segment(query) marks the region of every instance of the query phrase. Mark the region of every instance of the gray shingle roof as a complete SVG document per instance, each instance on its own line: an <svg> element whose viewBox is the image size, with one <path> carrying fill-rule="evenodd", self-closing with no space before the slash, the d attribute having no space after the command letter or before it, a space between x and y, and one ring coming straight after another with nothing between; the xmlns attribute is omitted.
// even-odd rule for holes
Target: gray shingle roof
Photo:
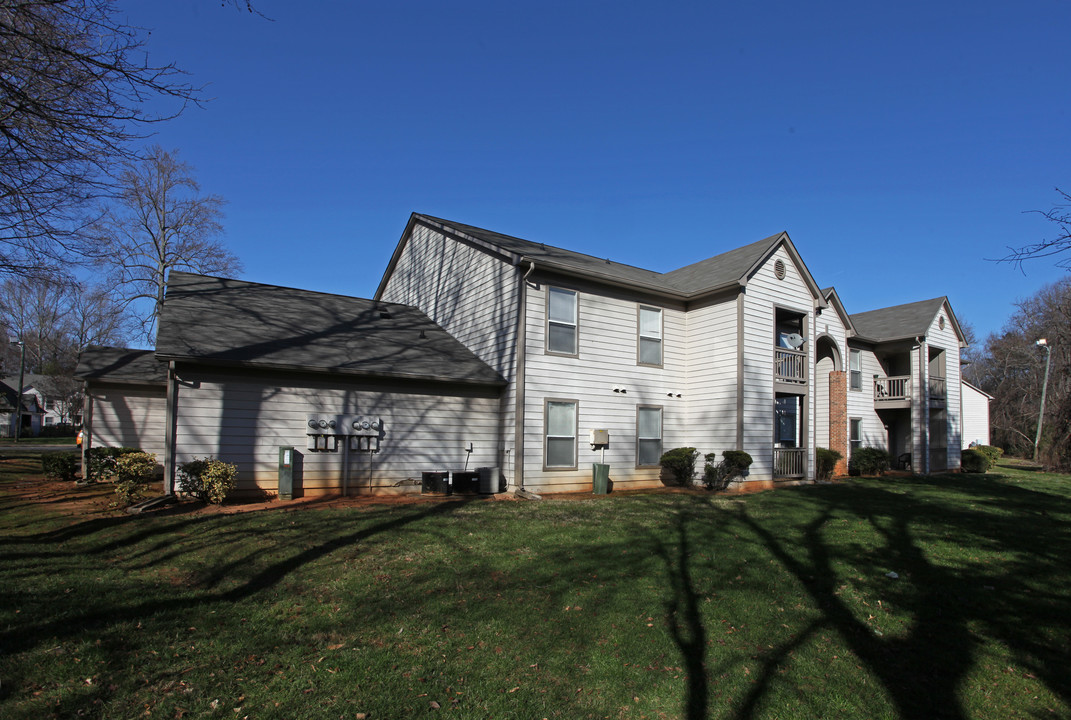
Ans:
<svg viewBox="0 0 1071 720"><path fill-rule="evenodd" d="M101 346L89 346L80 354L75 376L84 379L94 379L114 382L148 384L166 384L167 365L155 357L155 351Z"/></svg>
<svg viewBox="0 0 1071 720"><path fill-rule="evenodd" d="M504 385L502 377L418 309L404 305L172 271L161 314L156 353L157 357L215 364L351 374L378 377L492 385Z"/></svg>
<svg viewBox="0 0 1071 720"><path fill-rule="evenodd" d="M551 269L645 289L662 294L674 295L686 299L712 292L741 282L755 265L764 258L785 235L781 233L667 273L660 273L540 243L533 242L468 225L421 214L413 214L413 220L440 230L451 230L490 245L517 259L525 258L533 260L539 269Z"/></svg>
<svg viewBox="0 0 1071 720"><path fill-rule="evenodd" d="M865 339L879 341L925 336L928 332L931 324L943 305L947 300L946 296L932 299L921 301L854 314L849 317L859 336Z"/></svg>

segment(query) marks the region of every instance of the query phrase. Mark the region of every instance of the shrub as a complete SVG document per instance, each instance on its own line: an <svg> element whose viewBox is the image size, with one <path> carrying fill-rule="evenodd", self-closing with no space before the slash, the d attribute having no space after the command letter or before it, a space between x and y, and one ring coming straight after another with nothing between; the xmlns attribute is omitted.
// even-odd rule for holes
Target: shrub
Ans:
<svg viewBox="0 0 1071 720"><path fill-rule="evenodd" d="M121 447L117 448L101 447L94 447L87 452L86 469L84 481L89 483L102 482L117 475L117 461L123 455L141 452L136 448Z"/></svg>
<svg viewBox="0 0 1071 720"><path fill-rule="evenodd" d="M817 478L821 480L827 480L831 479L837 463L844 457L840 452L828 448L818 447L816 450L816 470Z"/></svg>
<svg viewBox="0 0 1071 720"><path fill-rule="evenodd" d="M78 453L46 453L41 456L43 472L47 478L55 480L72 481L76 478L80 458Z"/></svg>
<svg viewBox="0 0 1071 720"><path fill-rule="evenodd" d="M237 474L237 466L211 458L206 458L201 460L195 460L179 465L178 470L179 475L178 482L180 492L193 496L209 504L221 504L230 490L234 487Z"/></svg>
<svg viewBox="0 0 1071 720"><path fill-rule="evenodd" d="M724 459L720 462L715 462L717 458L717 453L710 453L705 455L705 461L703 481L707 488L713 490L721 490L726 488L734 478L744 475L754 460L745 451L729 450L722 453Z"/></svg>
<svg viewBox="0 0 1071 720"><path fill-rule="evenodd" d="M1004 453L1004 451L1001 447L986 445L975 445L972 449L983 453L989 460L989 468L996 464L998 460L1000 460Z"/></svg>
<svg viewBox="0 0 1071 720"><path fill-rule="evenodd" d="M61 424L43 426L39 432L38 437L43 438L68 437L75 437L77 430L73 425L66 423Z"/></svg>
<svg viewBox="0 0 1071 720"><path fill-rule="evenodd" d="M852 451L849 463L849 471L851 475L873 476L883 474L890 467L890 457L887 451L879 448L865 447Z"/></svg>
<svg viewBox="0 0 1071 720"><path fill-rule="evenodd" d="M963 472L972 473L986 473L992 464L989 455L978 447L963 450L961 457L961 468Z"/></svg>
<svg viewBox="0 0 1071 720"><path fill-rule="evenodd" d="M696 464L699 454L695 447L682 447L667 451L661 457L659 462L662 468L668 470L679 484L690 484L694 478Z"/></svg>
<svg viewBox="0 0 1071 720"><path fill-rule="evenodd" d="M115 467L116 475L115 490L120 504L124 506L131 505L144 495L147 484L151 482L155 475L156 469L156 460L154 454L135 451L122 454L116 458Z"/></svg>

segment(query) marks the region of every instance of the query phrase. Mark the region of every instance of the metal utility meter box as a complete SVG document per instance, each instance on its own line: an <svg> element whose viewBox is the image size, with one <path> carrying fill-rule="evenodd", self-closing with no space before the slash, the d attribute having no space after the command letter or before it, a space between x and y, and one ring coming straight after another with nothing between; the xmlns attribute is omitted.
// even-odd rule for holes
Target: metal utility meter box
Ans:
<svg viewBox="0 0 1071 720"><path fill-rule="evenodd" d="M280 446L279 453L278 492L280 499L289 500L293 499L293 471L295 456L295 448L292 446Z"/></svg>

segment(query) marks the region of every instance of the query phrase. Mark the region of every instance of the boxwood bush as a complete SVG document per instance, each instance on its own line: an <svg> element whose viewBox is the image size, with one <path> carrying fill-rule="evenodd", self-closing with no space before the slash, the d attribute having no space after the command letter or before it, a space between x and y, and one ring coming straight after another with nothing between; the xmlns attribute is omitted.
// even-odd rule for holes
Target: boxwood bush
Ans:
<svg viewBox="0 0 1071 720"><path fill-rule="evenodd" d="M970 473L986 473L992 464L989 455L978 447L966 449L962 451L961 460L961 468L963 472Z"/></svg>
<svg viewBox="0 0 1071 720"><path fill-rule="evenodd" d="M844 456L839 452L828 448L818 447L816 450L816 473L819 480L827 480L831 479L837 463Z"/></svg>
<svg viewBox="0 0 1071 720"><path fill-rule="evenodd" d="M193 496L209 504L222 504L227 494L235 485L237 474L237 466L212 458L205 458L180 464L178 468L178 483L180 492Z"/></svg>
<svg viewBox="0 0 1071 720"><path fill-rule="evenodd" d="M662 468L670 472L676 482L683 485L691 484L694 477L696 464L699 456L697 449L693 447L680 447L664 452L659 462Z"/></svg>
<svg viewBox="0 0 1071 720"><path fill-rule="evenodd" d="M728 450L722 453L724 459L717 463L717 453L710 453L705 455L705 461L703 480L705 486L712 490L721 490L726 488L732 480L745 474L754 460L746 451Z"/></svg>
<svg viewBox="0 0 1071 720"><path fill-rule="evenodd" d="M862 447L853 451L849 461L849 471L851 475L875 476L882 474L890 468L890 457L888 452L880 448Z"/></svg>
<svg viewBox="0 0 1071 720"><path fill-rule="evenodd" d="M74 481L77 475L80 457L78 453L45 453L41 457L43 471L46 477L53 480Z"/></svg>

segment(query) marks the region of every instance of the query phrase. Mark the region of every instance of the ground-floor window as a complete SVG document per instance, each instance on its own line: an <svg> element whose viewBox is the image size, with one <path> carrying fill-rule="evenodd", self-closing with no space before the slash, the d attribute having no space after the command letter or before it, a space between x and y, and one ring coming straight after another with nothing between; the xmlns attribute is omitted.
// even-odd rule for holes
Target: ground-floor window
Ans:
<svg viewBox="0 0 1071 720"><path fill-rule="evenodd" d="M859 418L850 418L850 446L852 454L857 449L862 447L862 433L861 426L863 421Z"/></svg>
<svg viewBox="0 0 1071 720"><path fill-rule="evenodd" d="M638 406L637 411L637 440L636 461L637 467L658 467L662 452L662 408L655 406Z"/></svg>
<svg viewBox="0 0 1071 720"><path fill-rule="evenodd" d="M546 468L573 469L577 467L576 453L577 449L577 402L570 400L547 400L545 404L545 464Z"/></svg>

